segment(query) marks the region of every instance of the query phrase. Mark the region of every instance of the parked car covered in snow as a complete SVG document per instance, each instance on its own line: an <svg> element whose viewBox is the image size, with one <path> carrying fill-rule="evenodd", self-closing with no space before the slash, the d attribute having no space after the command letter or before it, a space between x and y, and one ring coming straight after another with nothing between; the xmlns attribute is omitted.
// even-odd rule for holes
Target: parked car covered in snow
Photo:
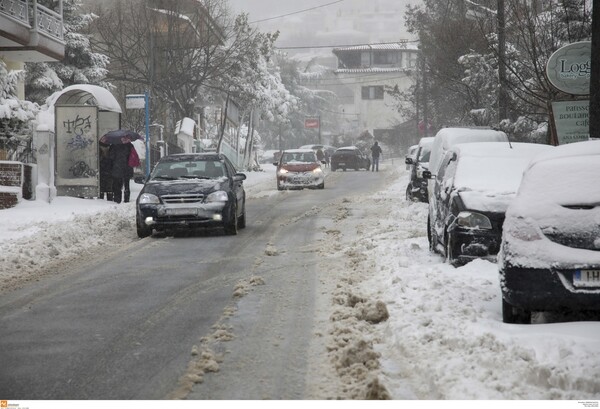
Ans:
<svg viewBox="0 0 600 409"><path fill-rule="evenodd" d="M530 323L532 311L600 311L600 141L586 141L560 146L536 158L525 171L522 182L515 199L507 209L500 254L498 258L502 296L502 309L503 321L507 323Z"/></svg>
<svg viewBox="0 0 600 409"><path fill-rule="evenodd" d="M413 157L406 156L405 163L412 166L410 167L411 171L410 178L406 191L406 198L409 200L424 202L428 202L427 191L428 179L423 178L423 171L428 170L431 148L434 137L423 137L419 142L417 151Z"/></svg>
<svg viewBox="0 0 600 409"><path fill-rule="evenodd" d="M324 189L325 183L325 176L321 165L326 161L321 162L317 160L316 153L311 149L291 149L283 151L279 161L272 163L277 167L276 174L277 190L292 189L300 189L305 188Z"/></svg>
<svg viewBox="0 0 600 409"><path fill-rule="evenodd" d="M361 169L369 170L371 165L371 159L356 146L348 146L346 147L342 147L336 150L332 155L330 159L331 167L331 171L335 171L338 169L345 171L348 169L352 169L357 171Z"/></svg>
<svg viewBox="0 0 600 409"><path fill-rule="evenodd" d="M522 173L534 156L554 148L549 145L522 143L511 143L481 142L455 145L446 152L437 173L434 194L436 198L428 223L430 248L434 251L445 255L449 263L455 266L462 265L476 258L482 258L494 261L499 250L506 208L515 195L521 181ZM425 171L424 175L429 176L429 171Z"/></svg>

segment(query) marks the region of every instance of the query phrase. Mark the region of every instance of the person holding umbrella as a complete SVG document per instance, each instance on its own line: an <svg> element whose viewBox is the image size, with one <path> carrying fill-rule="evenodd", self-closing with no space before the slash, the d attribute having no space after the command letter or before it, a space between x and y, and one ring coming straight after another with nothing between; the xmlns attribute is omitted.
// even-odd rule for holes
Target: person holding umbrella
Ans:
<svg viewBox="0 0 600 409"><path fill-rule="evenodd" d="M111 171L113 198L114 202L118 203L130 201L130 181L133 176L133 166L139 166L139 159L131 142L134 140L141 139L140 135L132 131L122 130L117 130L109 132L100 138L100 143L110 144L109 155L112 162L112 167ZM130 165L130 157L132 157L132 163L137 163L134 165Z"/></svg>

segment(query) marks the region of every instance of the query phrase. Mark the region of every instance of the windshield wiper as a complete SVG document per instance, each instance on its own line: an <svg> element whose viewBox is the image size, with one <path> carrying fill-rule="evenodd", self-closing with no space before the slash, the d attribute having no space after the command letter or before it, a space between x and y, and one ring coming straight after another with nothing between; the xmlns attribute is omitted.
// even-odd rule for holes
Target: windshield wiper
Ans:
<svg viewBox="0 0 600 409"><path fill-rule="evenodd" d="M194 175L183 175L180 177L184 178L191 179L211 179L210 177Z"/></svg>
<svg viewBox="0 0 600 409"><path fill-rule="evenodd" d="M176 178L171 176L161 175L160 175L153 177L153 180L156 179L170 180L174 180L178 178Z"/></svg>

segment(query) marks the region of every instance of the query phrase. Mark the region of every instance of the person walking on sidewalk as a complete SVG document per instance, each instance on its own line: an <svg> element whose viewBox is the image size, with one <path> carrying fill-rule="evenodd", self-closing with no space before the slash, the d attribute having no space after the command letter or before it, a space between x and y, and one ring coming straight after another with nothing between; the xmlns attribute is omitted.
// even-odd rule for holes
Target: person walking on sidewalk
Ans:
<svg viewBox="0 0 600 409"><path fill-rule="evenodd" d="M131 143L125 143L123 144L114 144L110 146L109 156L112 161L112 172L111 170L113 193L113 199L115 203L129 202L130 198L130 180L133 175L133 168L129 164L130 151L135 149Z"/></svg>
<svg viewBox="0 0 600 409"><path fill-rule="evenodd" d="M382 151L381 147L379 146L377 141L375 141L371 148L372 158L372 171L379 171L379 162Z"/></svg>

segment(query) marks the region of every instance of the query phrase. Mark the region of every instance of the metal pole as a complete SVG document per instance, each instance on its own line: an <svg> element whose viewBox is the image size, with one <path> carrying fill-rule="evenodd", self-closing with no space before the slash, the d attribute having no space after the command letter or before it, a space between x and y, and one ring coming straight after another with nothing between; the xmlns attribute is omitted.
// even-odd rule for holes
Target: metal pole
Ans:
<svg viewBox="0 0 600 409"><path fill-rule="evenodd" d="M592 19L591 63L590 92L589 121L589 132L590 138L595 139L600 138L600 0L593 0Z"/></svg>
<svg viewBox="0 0 600 409"><path fill-rule="evenodd" d="M498 123L500 124L501 121L508 118L508 108L507 104L508 100L506 92L506 50L505 27L505 11L504 0L497 0L497 23L498 45L498 77L499 82L498 103Z"/></svg>
<svg viewBox="0 0 600 409"><path fill-rule="evenodd" d="M146 179L150 174L150 143L149 120L149 100L148 91L144 91L145 105L145 134L146 156Z"/></svg>

